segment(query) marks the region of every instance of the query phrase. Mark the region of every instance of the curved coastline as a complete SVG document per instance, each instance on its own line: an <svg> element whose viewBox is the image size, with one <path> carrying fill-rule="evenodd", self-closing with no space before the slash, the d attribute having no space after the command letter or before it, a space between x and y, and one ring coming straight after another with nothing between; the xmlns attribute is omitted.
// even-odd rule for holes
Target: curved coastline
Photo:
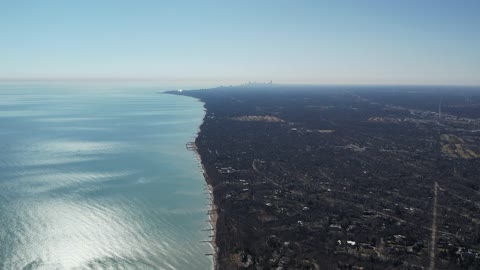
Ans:
<svg viewBox="0 0 480 270"><path fill-rule="evenodd" d="M201 127L205 121L206 113L198 129L194 142L190 144L192 146L189 150L193 151L198 164L205 181L206 186L209 196L209 203L210 208L207 210L208 220L212 233L211 239L207 240L210 245L212 249L212 253L207 255L211 255L213 264L212 267L213 270L218 270L217 255L218 257L218 248L216 244L216 236L217 228L216 228L218 216L217 213L217 207L214 200L213 186L207 174L200 154L197 146L196 142L201 132ZM207 109L204 102L196 98L199 102L203 103L204 111L205 113ZM187 145L188 148L188 142Z"/></svg>

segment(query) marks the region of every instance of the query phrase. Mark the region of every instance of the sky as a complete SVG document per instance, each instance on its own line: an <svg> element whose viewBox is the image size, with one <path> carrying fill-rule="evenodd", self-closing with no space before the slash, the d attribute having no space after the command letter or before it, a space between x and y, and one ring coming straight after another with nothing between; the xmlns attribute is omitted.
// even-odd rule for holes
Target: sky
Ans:
<svg viewBox="0 0 480 270"><path fill-rule="evenodd" d="M237 83L249 81L271 81L285 83L326 84L439 84L480 85L480 0L351 0L312 1L302 0L242 0L165 1L155 0L29 0L0 0L0 79L132 79L182 81L216 81L224 83Z"/></svg>

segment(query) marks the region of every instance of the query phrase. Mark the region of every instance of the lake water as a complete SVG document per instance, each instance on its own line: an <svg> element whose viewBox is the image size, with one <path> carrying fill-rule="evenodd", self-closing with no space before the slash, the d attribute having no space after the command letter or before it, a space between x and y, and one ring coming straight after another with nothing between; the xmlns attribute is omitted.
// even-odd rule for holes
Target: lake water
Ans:
<svg viewBox="0 0 480 270"><path fill-rule="evenodd" d="M155 93L168 87L90 85L38 84L1 83L0 88L0 269L212 269L212 260L204 255L211 252L211 246L200 241L207 239L209 233L201 230L207 227L207 200L204 194L204 181L193 153L186 150L185 144L193 140L204 115L202 103L192 98Z"/></svg>

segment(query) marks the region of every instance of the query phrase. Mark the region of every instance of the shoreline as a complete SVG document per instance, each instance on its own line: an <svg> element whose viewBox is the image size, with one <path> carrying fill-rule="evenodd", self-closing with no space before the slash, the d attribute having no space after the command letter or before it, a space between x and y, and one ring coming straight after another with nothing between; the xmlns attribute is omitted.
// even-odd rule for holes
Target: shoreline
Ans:
<svg viewBox="0 0 480 270"><path fill-rule="evenodd" d="M454 114L443 117L440 126L435 111L439 100L446 95L433 89L425 90L413 88L403 93L389 89L354 89L341 94L334 88L277 86L267 89L247 86L227 87L186 91L181 94L199 99L204 102L207 113L196 141L208 176L207 181L213 184L218 217L216 225L217 267L223 269L316 269L320 265L329 269L365 268L388 269L401 266L427 269L440 260L433 249L439 238L432 233L441 217L435 215L436 204L451 202L452 211L447 220L442 219L444 229L455 228L456 238L443 239L442 245L457 248L459 252L442 257L442 266L448 268L475 266L478 262L471 260L476 246L468 239L475 227L475 220L467 219L461 213L471 216L476 213L465 204L465 200L451 201L456 198L474 196L464 188L474 182L479 166L469 155L450 155L445 149L458 142L458 148L474 153L480 139L465 135L480 128L480 122L473 120L479 114L474 105L465 107L463 98L467 92L460 91L448 95ZM442 173L451 176L443 182L454 196L446 197L436 202L432 196L432 186ZM447 140L440 134L450 134L455 140ZM335 134L324 130L336 130ZM449 181L459 185L448 185Z"/></svg>
<svg viewBox="0 0 480 270"><path fill-rule="evenodd" d="M209 208L207 211L208 219L208 223L213 234L209 240L207 240L211 247L212 251L211 255L213 264L212 267L213 270L218 270L217 255L218 257L218 248L216 244L216 236L217 230L216 226L218 217L217 211L217 207L214 202L213 186L208 179L209 179L200 154L198 151L198 148L196 144L196 141L201 131L201 126L205 122L202 120L195 137L194 142L186 143L192 147L187 150L191 150L194 154L195 158L203 176L206 185L206 189L209 194ZM205 103L198 99L196 99L204 104L204 112L206 112Z"/></svg>

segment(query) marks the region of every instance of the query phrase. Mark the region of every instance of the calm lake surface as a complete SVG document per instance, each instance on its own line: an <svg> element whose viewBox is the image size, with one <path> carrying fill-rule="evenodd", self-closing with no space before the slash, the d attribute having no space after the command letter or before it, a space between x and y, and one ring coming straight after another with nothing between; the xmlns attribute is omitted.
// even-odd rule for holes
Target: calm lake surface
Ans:
<svg viewBox="0 0 480 270"><path fill-rule="evenodd" d="M204 115L203 104L192 98L155 93L159 91L173 89L164 87L107 86L81 85L0 83L0 269L211 269L211 259L203 254L211 253L211 246L199 241L207 239L209 232L200 231L207 227L207 200L204 194L204 181L193 153L186 150L185 144L193 140Z"/></svg>

